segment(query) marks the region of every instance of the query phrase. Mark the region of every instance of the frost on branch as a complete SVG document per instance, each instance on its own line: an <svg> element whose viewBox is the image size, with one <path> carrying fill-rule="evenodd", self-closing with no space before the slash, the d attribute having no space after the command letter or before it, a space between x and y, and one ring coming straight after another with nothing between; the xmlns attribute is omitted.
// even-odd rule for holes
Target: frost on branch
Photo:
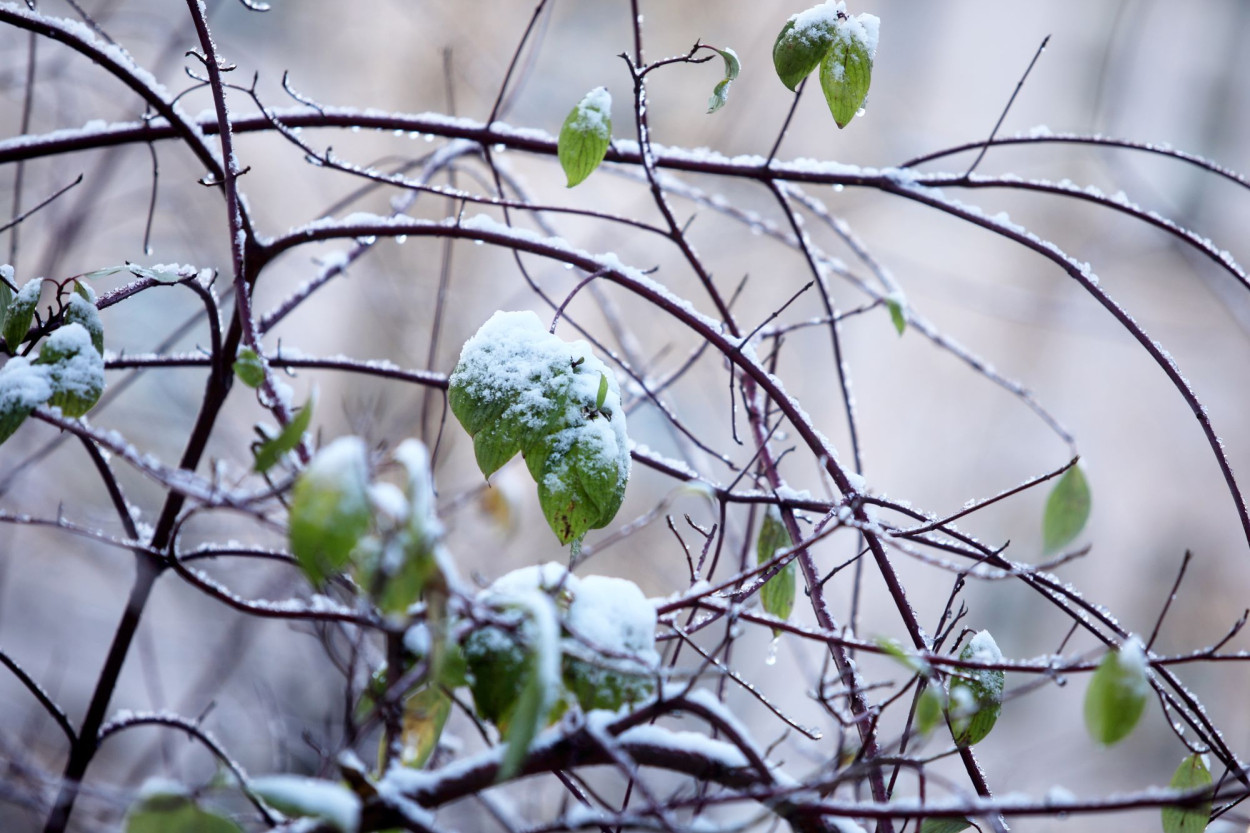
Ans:
<svg viewBox="0 0 1250 833"><path fill-rule="evenodd" d="M568 343L547 332L535 313L528 312L496 312L464 346L450 381L449 401L452 411L473 440L478 465L487 478L520 451L534 479L545 517L562 544L580 541L587 531L609 524L621 505L630 470L630 459L618 384L612 371L597 358L584 340Z"/></svg>

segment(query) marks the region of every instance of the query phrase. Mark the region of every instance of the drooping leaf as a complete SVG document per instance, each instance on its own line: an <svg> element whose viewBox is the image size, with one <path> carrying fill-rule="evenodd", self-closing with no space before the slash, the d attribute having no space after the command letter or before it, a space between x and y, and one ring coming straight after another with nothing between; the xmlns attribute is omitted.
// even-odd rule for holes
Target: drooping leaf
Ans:
<svg viewBox="0 0 1250 833"><path fill-rule="evenodd" d="M927 661L909 654L897 640L890 638L878 638L876 642L884 651L912 673L927 677L931 676L932 670Z"/></svg>
<svg viewBox="0 0 1250 833"><path fill-rule="evenodd" d="M623 429L613 433L611 426L602 432L594 430L580 408L570 405L562 427L525 453L526 463L537 484L540 505L550 526L562 544L579 542L588 530L605 527L614 518L622 503L629 470L627 451L623 441ZM598 411L598 421L623 423L624 415L619 405L614 409L606 407Z"/></svg>
<svg viewBox="0 0 1250 833"><path fill-rule="evenodd" d="M839 22L835 29L831 46L822 59L820 66L821 87L830 110L838 127L843 129L856 116L863 104L870 86L874 45L869 42L862 24L858 19L848 19Z"/></svg>
<svg viewBox="0 0 1250 833"><path fill-rule="evenodd" d="M140 792L140 797L130 809L123 824L124 833L241 833L241 829L228 819L198 807L181 786L170 782L149 781Z"/></svg>
<svg viewBox="0 0 1250 833"><path fill-rule="evenodd" d="M1088 731L1096 742L1106 745L1114 744L1131 733L1143 713L1150 691L1145 653L1139 640L1132 638L1124 643L1119 650L1107 653L1090 679L1084 704L1084 714Z"/></svg>
<svg viewBox="0 0 1250 833"><path fill-rule="evenodd" d="M44 343L34 364L46 368L46 379L52 393L46 404L58 408L66 417L81 417L96 404L104 389L104 363L101 355L94 347L91 336L81 324L69 323L58 328Z"/></svg>
<svg viewBox="0 0 1250 833"><path fill-rule="evenodd" d="M793 558L785 567L769 579L760 590L760 599L765 612L784 620L788 618L792 610L796 592L797 568ZM757 564L763 564L773 559L777 551L792 546L792 540L776 507L770 506L764 516L757 542ZM780 635L780 631L774 627L774 636Z"/></svg>
<svg viewBox="0 0 1250 833"><path fill-rule="evenodd" d="M369 528L371 516L368 488L368 459L364 443L358 437L342 437L321 449L298 479L293 489L288 531L292 553L313 583L320 584L332 573L340 571L346 564L352 551Z"/></svg>
<svg viewBox="0 0 1250 833"><path fill-rule="evenodd" d="M52 394L47 368L32 364L26 357L11 357L0 371L0 443L7 441L34 409L48 400Z"/></svg>
<svg viewBox="0 0 1250 833"><path fill-rule="evenodd" d="M4 333L4 327L8 314L9 307L14 297L14 292L11 286L14 279L14 271L12 266L8 264L0 265L0 302L0 334Z"/></svg>
<svg viewBox="0 0 1250 833"><path fill-rule="evenodd" d="M1002 670L962 668L951 680L949 690L951 729L956 744L962 747L977 744L990 733L1001 712L1005 674ZM980 631L965 645L960 655L961 659L990 663L1001 662L1002 654L988 631Z"/></svg>
<svg viewBox="0 0 1250 833"><path fill-rule="evenodd" d="M599 410L603 408L609 391L609 383L605 374L600 373L600 381L597 393L595 409Z"/></svg>
<svg viewBox="0 0 1250 833"><path fill-rule="evenodd" d="M917 733L926 738L938 724L946 707L944 693L940 688L929 684L920 696L917 706L914 724Z"/></svg>
<svg viewBox="0 0 1250 833"><path fill-rule="evenodd" d="M741 63L735 51L731 48L719 49L712 47L723 58L725 66L725 76L715 87L709 102L708 114L718 111L727 102L730 83L738 77L741 67Z"/></svg>
<svg viewBox="0 0 1250 833"><path fill-rule="evenodd" d="M558 136L558 156L568 181L566 186L571 188L583 181L595 170L602 161L610 144L611 132L611 97L605 87L599 87L587 93L568 115Z"/></svg>
<svg viewBox="0 0 1250 833"><path fill-rule="evenodd" d="M1089 517L1091 506L1091 495L1088 483L1079 465L1072 465L1061 477L1051 491L1046 504L1043 521L1044 550L1049 553L1059 550L1074 540L1084 527Z"/></svg>
<svg viewBox="0 0 1250 833"><path fill-rule="evenodd" d="M4 324L3 335L10 353L15 354L30 329L39 300L42 283L42 278L26 282L9 304Z"/></svg>
<svg viewBox="0 0 1250 833"><path fill-rule="evenodd" d="M244 347L239 350L233 366L234 373L244 384L253 389L258 388L264 383L264 363L258 354L250 348Z"/></svg>
<svg viewBox="0 0 1250 833"><path fill-rule="evenodd" d="M405 699L403 707L401 729L402 750L399 759L404 766L419 769L423 767L436 747L451 710L452 699L437 685L427 685Z"/></svg>
<svg viewBox="0 0 1250 833"><path fill-rule="evenodd" d="M829 15L829 9L817 6L788 20L776 38L773 49L774 66L778 76L784 85L792 91L817 67L831 46L837 18L835 13Z"/></svg>
<svg viewBox="0 0 1250 833"><path fill-rule="evenodd" d="M507 746L497 776L499 782L511 778L520 770L534 738L547 719L560 694L561 680L561 656L559 627L551 598L539 590L517 598L527 610L527 621L533 624L526 649L521 690L508 718L508 725L504 735Z"/></svg>
<svg viewBox="0 0 1250 833"><path fill-rule="evenodd" d="M1213 803L1209 796L1195 803L1162 808L1162 824L1164 833L1200 833L1205 830L1209 822ZM1176 790L1193 791L1211 787L1212 777L1201 755L1194 754L1184 758L1172 777L1169 786Z"/></svg>
<svg viewBox="0 0 1250 833"><path fill-rule="evenodd" d="M104 334L103 325L95 305L83 295L73 294L66 305L63 317L64 324L76 323L81 325L88 333L95 349L102 355L104 351ZM86 285L79 283L80 287Z"/></svg>
<svg viewBox="0 0 1250 833"><path fill-rule="evenodd" d="M310 425L316 397L311 396L305 404L279 433L261 443L255 454L254 470L259 473L266 472L281 460L283 456L296 448Z"/></svg>
<svg viewBox="0 0 1250 833"><path fill-rule="evenodd" d="M340 833L357 833L360 823L361 803L359 797L344 785L333 781L288 774L279 774L252 779L250 787L271 806L289 816L314 819L324 822Z"/></svg>
<svg viewBox="0 0 1250 833"><path fill-rule="evenodd" d="M900 336L904 334L907 325L907 321L905 312L906 306L906 300L901 292L895 292L885 297L885 302L889 311L891 319L897 332Z"/></svg>
<svg viewBox="0 0 1250 833"><path fill-rule="evenodd" d="M920 833L959 833L972 827L972 822L965 818L926 818L919 829Z"/></svg>

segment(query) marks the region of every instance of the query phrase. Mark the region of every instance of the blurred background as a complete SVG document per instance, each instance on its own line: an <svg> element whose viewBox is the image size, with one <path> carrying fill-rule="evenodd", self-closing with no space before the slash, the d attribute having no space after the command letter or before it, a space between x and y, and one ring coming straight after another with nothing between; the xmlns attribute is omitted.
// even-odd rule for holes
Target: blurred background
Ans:
<svg viewBox="0 0 1250 833"><path fill-rule="evenodd" d="M1250 604L1250 553L1219 471L1193 415L1158 367L1098 304L1048 260L943 214L870 190L811 188L893 272L914 308L947 335L1024 385L1074 434L1094 494L1088 554L1058 572L1134 631L1149 634L1187 548L1195 556L1156 647L1183 652L1216 642ZM1167 144L1249 170L1250 5L1232 0L1016 3L863 1L849 9L881 17L881 36L866 113L839 132L812 83L778 154L881 167L987 135L1044 35L1052 38L1001 129L1007 135L1041 125ZM281 78L318 103L485 118L534 5L513 0L273 0L269 14L250 13L234 0L208 1L218 46L269 106L290 106ZM167 708L198 717L251 772L316 771L338 738L343 681L312 628L248 619L164 576L145 615L112 708ZM943 515L1066 462L1068 448L1022 403L910 328L900 339L883 308L851 319L842 328L869 488ZM1131 218L1058 197L982 190L957 196L1017 221L1093 267L1103 284L1174 357L1204 404L1237 472L1250 472L1250 296L1209 260ZM188 151L170 141L156 146L160 168L151 255L142 251L153 167L147 146L71 154L26 165L22 207L29 207L83 173L85 182L20 226L16 279L63 278L120 262L177 262L230 270L225 208ZM509 251L454 244L444 317L435 349L430 340L445 244L416 239L381 242L273 331L266 345L450 372L461 345L495 309L551 310L527 288ZM58 533L0 524L0 643L80 721L134 574L131 556ZM704 114L721 62L664 68L648 79L654 141L733 154L768 153L792 100L771 69L771 43L785 19L806 4L725 0L643 1L648 59L685 52L695 40L736 49L744 67L722 112ZM1135 734L1111 750L1095 747L1081 722L1084 677L1012 700L977 753L995 792L1040 795L1059 784L1084 797L1166 783L1185 751L1154 701ZM992 149L978 168L1119 190L1242 258L1250 195L1236 184L1174 160L1128 151L1051 144ZM614 96L614 137L635 139L623 51L632 48L627 1L551 0L502 119L553 133L585 91L604 84ZM488 580L518 566L566 558L544 523L523 464L514 460L484 499L467 435L450 419L439 454L437 481L460 574ZM122 532L83 448L32 422L0 448L0 508ZM675 207L724 292L749 275L737 311L752 327L810 279L801 255L715 212L675 198ZM321 438L356 432L389 444L437 432L441 396L381 380L307 371L289 380L300 403L315 385ZM64 759L64 739L17 682L0 673L0 830L36 829ZM239 137L244 188L260 231L273 234L321 216L361 182L307 165L298 149L272 134ZM798 776L836 755L836 728L811 699L824 659L815 645L785 643L770 668L768 630L746 629L733 654L736 669L797 721L825 730L819 743L790 734L773 754ZM206 783L214 763L179 734L145 728L111 739L92 766L75 829L112 829L135 788L152 773ZM29 133L140 117L143 107L120 83L60 44L39 41ZM167 462L177 461L203 392L202 370L147 371L91 419ZM182 5L150 0L82 0L80 5L172 91L185 89L194 32ZM967 627L989 629L1008 658L1055 651L1070 623L1021 583L969 583ZM554 159L507 152L500 157L540 201L599 209L660 222L647 190L607 166L570 192ZM778 367L787 387L848 460L849 442L827 332L815 327L790 336ZM557 216L558 233L588 251L615 251L709 313L711 304L677 251L634 229ZM629 577L657 597L687 586L685 557L662 520L598 553L582 570ZM148 353L199 308L190 292L151 291L103 313L109 350ZM744 462L752 453L731 440L724 368L706 357L665 398L702 440ZM1000 503L960 525L1019 561L1040 562L1044 487ZM1235 750L1250 755L1246 667L1186 665L1181 674ZM695 339L621 291L606 287L656 377L680 365ZM422 137L308 129L302 138L353 162L395 166L433 149ZM248 470L253 425L267 414L237 385L209 446L211 462L236 479ZM25 32L0 28L0 99L7 137L20 134L30 40ZM269 267L256 290L256 308L269 310L346 244L298 248ZM645 403L630 415L629 436L723 483L733 478L723 466L677 442L662 416ZM283 599L309 591L289 570L237 561L205 568L245 596ZM921 621L932 630L951 590L952 574L898 556L896 562ZM181 548L227 539L280 546L277 536L233 515L202 514L182 533ZM874 567L865 564L861 636L906 636ZM615 527L656 508L675 482L637 465ZM759 185L688 176L685 181L780 223L774 201ZM1154 810L1121 818L1019 819L1014 830L1095 830L1158 825ZM751 695L731 685L726 698L765 746L784 729ZM813 459L799 450L781 464L790 485L827 494ZM123 486L150 522L160 507L161 490L119 464ZM570 306L570 318L616 347L595 299L583 292ZM507 792L521 813L554 812L560 793L526 788ZM560 299L578 276L530 257L533 277ZM835 535L815 551L825 570L854 554L852 536ZM808 221L815 242L869 277L829 229ZM465 804L442 815L458 829L489 829L480 807ZM668 511L708 525L716 518L704 501L681 496ZM828 584L835 615L847 620L850 570ZM898 681L898 667L865 657L860 667L868 681ZM376 190L344 209L388 213L392 193ZM466 158L455 182L481 193L485 167ZM810 292L781 317L787 323L822 314ZM409 213L441 219L448 203L423 195ZM835 277L830 287L843 310L866 298ZM730 517L727 552L738 552L746 513ZM480 741L459 716L448 728L471 751ZM202 324L173 345L180 352L207 344ZM182 100L188 114L212 107L203 88ZM11 201L15 168L0 171L0 205ZM955 761L934 765L961 790L966 780ZM43 0L42 13L75 17L63 0ZM967 154L925 168L964 171ZM256 109L244 94L230 94L236 113ZM1067 650L1096 647L1079 633ZM1245 830L1244 817L1210 829ZM800 595L794 619L811 622Z"/></svg>

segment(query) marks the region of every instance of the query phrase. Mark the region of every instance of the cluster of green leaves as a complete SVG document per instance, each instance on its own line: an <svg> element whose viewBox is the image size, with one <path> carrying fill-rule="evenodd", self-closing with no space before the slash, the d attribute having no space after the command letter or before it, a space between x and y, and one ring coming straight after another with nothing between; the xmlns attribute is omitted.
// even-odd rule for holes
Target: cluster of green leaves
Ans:
<svg viewBox="0 0 1250 833"><path fill-rule="evenodd" d="M858 114L868 93L876 45L877 18L866 13L852 18L845 13L845 3L832 0L790 17L779 33L773 47L774 66L782 83L792 91L818 66L821 86L827 103L838 127L843 128Z"/></svg>
<svg viewBox="0 0 1250 833"><path fill-rule="evenodd" d="M578 545L587 531L607 526L619 511L630 471L624 416L615 376L582 342L566 343L546 330L533 312L496 313L465 345L449 383L449 402L452 412L472 438L478 466L487 478L520 452L536 485L543 513L560 543Z"/></svg>
<svg viewBox="0 0 1250 833"><path fill-rule="evenodd" d="M0 372L0 442L8 440L36 407L46 404L57 408L67 417L82 417L97 403L104 389L104 330L95 303L94 293L83 281L73 281L73 289L63 301L58 293L59 308L51 321L56 325L42 343L39 354L33 362L17 352L29 337L41 294L43 279L29 281L15 295L7 282L13 272L5 266L0 284L0 330L11 357Z"/></svg>

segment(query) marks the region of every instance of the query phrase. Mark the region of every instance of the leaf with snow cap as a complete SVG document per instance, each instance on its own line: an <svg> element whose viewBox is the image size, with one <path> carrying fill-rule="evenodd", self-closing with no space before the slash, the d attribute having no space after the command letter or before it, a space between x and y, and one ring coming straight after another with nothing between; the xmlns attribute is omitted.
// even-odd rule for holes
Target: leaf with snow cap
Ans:
<svg viewBox="0 0 1250 833"><path fill-rule="evenodd" d="M1162 808L1162 826L1165 833L1200 833L1205 830L1210 820L1213 801L1209 796L1195 803ZM1189 792L1211 787L1212 776L1201 755L1194 754L1184 758L1172 777L1169 786L1174 789Z"/></svg>
<svg viewBox="0 0 1250 833"><path fill-rule="evenodd" d="M96 305L90 298L83 294L76 293L71 296L66 304L63 316L64 324L77 323L84 327L90 336L92 344L98 352L102 355L104 351L104 330ZM85 284L78 283L79 287L85 288Z"/></svg>
<svg viewBox="0 0 1250 833"><path fill-rule="evenodd" d="M783 620L788 619L793 607L796 592L797 570L794 559L769 579L759 591L761 603L766 612ZM792 546L792 540L776 506L769 506L764 516L757 542L757 564L763 564L773 559L777 551ZM774 635L779 637L780 631L774 627Z"/></svg>
<svg viewBox="0 0 1250 833"><path fill-rule="evenodd" d="M1137 637L1130 637L1119 650L1107 653L1091 678L1087 689L1084 707L1085 722L1090 735L1096 742L1106 745L1114 744L1130 734L1143 713L1150 691L1144 648Z"/></svg>
<svg viewBox="0 0 1250 833"><path fill-rule="evenodd" d="M36 407L47 401L53 395L46 367L34 365L25 357L12 357L0 370L0 444L8 439Z"/></svg>
<svg viewBox="0 0 1250 833"><path fill-rule="evenodd" d="M730 48L720 49L710 46L724 59L725 69L725 76L715 87L709 102L708 114L718 111L727 102L730 83L738 77L741 67L741 63L735 51Z"/></svg>
<svg viewBox="0 0 1250 833"><path fill-rule="evenodd" d="M774 67L782 83L792 91L817 67L831 46L839 12L844 10L844 3L827 2L792 16L783 27L775 40L773 51Z"/></svg>
<svg viewBox="0 0 1250 833"><path fill-rule="evenodd" d="M599 87L586 94L567 116L558 138L558 156L568 180L567 187L571 188L583 181L595 170L602 161L610 144L611 132L611 97L605 87Z"/></svg>
<svg viewBox="0 0 1250 833"><path fill-rule="evenodd" d="M288 774L280 774L255 778L250 783L251 788L269 804L286 815L323 821L339 833L357 833L360 824L361 804L359 797L344 785L333 781Z"/></svg>
<svg viewBox="0 0 1250 833"><path fill-rule="evenodd" d="M463 347L458 363L449 380L449 402L453 413L472 437L479 467L488 477L520 450L536 483L544 514L562 544L578 542L588 530L608 525L620 507L631 466L624 417L616 378L583 341L568 343L549 333L533 312L496 312Z"/></svg>
<svg viewBox="0 0 1250 833"><path fill-rule="evenodd" d="M1088 483L1079 465L1073 465L1064 474L1052 489L1046 503L1043 521L1043 535L1045 552L1055 552L1073 541L1084 527L1090 514L1091 506L1091 494Z"/></svg>
<svg viewBox="0 0 1250 833"><path fill-rule="evenodd" d="M46 377L52 393L46 404L59 408L64 416L71 417L82 417L96 404L105 387L103 359L92 343L91 336L81 324L71 323L58 328L44 343L34 365L46 367Z"/></svg>
<svg viewBox="0 0 1250 833"><path fill-rule="evenodd" d="M141 788L139 798L128 812L122 828L125 833L185 833L241 833L241 829L226 818L198 807L180 784L152 778Z"/></svg>
<svg viewBox="0 0 1250 833"><path fill-rule="evenodd" d="M260 387L264 380L264 364L259 355L253 349L244 347L238 351L233 367L235 375L247 386L254 389Z"/></svg>
<svg viewBox="0 0 1250 833"><path fill-rule="evenodd" d="M622 705L638 703L654 692L655 668L659 661L655 648L656 610L637 585L628 580L603 576L588 576L580 579L572 589L572 599L565 619L570 635L565 641L563 664L563 682L585 711L596 709L618 710Z"/></svg>
<svg viewBox="0 0 1250 833"><path fill-rule="evenodd" d="M10 353L15 354L19 346L26 337L34 318L34 314L40 297L42 278L26 282L9 304L7 310L7 315L4 322L3 335Z"/></svg>
<svg viewBox="0 0 1250 833"><path fill-rule="evenodd" d="M950 681L950 718L953 737L957 745L963 747L978 743L990 733L1001 711L1005 674L1002 670L964 668L957 671L959 675ZM984 630L977 633L961 651L960 658L988 663L1001 662L1002 654L989 632Z"/></svg>
<svg viewBox="0 0 1250 833"><path fill-rule="evenodd" d="M369 528L371 515L368 487L368 458L364 442L357 437L342 437L321 449L298 479L293 489L288 532L292 553L311 581L316 585L345 566L352 551Z"/></svg>
<svg viewBox="0 0 1250 833"><path fill-rule="evenodd" d="M296 448L310 425L315 403L315 395L313 395L280 432L261 443L255 453L254 471L264 473L274 466L283 456Z"/></svg>
<svg viewBox="0 0 1250 833"><path fill-rule="evenodd" d="M821 61L820 70L821 87L833 117L839 128L844 128L857 114L864 102L870 86L872 66L876 45L877 17L865 14L855 18L841 17L834 30L832 44Z"/></svg>

